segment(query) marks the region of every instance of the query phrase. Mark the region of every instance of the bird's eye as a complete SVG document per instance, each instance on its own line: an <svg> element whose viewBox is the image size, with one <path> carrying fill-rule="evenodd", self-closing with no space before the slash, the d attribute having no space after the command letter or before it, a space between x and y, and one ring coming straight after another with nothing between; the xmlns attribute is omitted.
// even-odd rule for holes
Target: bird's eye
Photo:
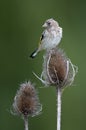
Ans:
<svg viewBox="0 0 86 130"><path fill-rule="evenodd" d="M48 22L46 23L49 25L52 23Z"/></svg>

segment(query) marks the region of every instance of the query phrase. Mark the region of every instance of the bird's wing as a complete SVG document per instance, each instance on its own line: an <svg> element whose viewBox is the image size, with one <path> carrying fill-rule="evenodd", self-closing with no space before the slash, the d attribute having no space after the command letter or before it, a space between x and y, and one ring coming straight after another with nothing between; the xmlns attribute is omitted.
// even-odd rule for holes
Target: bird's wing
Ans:
<svg viewBox="0 0 86 130"><path fill-rule="evenodd" d="M40 39L38 46L40 46L40 43L41 45L43 38L44 40L45 35L45 31L44 31L41 36Z"/></svg>
<svg viewBox="0 0 86 130"><path fill-rule="evenodd" d="M40 38L40 40L41 42L44 38L44 34L43 32Z"/></svg>

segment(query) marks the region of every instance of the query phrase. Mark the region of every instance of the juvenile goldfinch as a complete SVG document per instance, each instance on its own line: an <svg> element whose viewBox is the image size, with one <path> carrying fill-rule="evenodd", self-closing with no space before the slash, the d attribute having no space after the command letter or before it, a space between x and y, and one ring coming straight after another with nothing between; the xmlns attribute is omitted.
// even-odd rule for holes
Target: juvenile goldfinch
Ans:
<svg viewBox="0 0 86 130"><path fill-rule="evenodd" d="M60 43L62 36L62 29L59 25L58 22L51 18L51 19L46 20L44 24L41 26L45 29L44 30L40 38L40 40L38 48L29 56L32 58L34 58L37 54L39 51L44 50L48 50L54 48Z"/></svg>

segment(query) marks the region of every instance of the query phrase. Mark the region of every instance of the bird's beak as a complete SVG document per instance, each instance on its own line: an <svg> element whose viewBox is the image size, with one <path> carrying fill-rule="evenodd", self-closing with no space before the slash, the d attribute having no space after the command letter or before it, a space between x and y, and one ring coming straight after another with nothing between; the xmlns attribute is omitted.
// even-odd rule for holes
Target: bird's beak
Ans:
<svg viewBox="0 0 86 130"><path fill-rule="evenodd" d="M47 24L45 23L41 26L44 28L48 27L47 26Z"/></svg>

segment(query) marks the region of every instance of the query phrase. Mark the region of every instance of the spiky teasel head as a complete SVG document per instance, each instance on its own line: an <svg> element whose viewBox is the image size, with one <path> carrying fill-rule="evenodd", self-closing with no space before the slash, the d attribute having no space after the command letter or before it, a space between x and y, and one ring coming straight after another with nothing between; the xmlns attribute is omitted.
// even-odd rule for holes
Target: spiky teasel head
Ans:
<svg viewBox="0 0 86 130"><path fill-rule="evenodd" d="M22 115L23 117L26 116L34 116L38 114L40 113L38 112L40 112L42 108L40 102L39 104L39 99L37 93L37 92L34 87L32 83L31 85L31 82L26 82L20 85L20 89L18 90L16 95L14 99L13 108L13 113L18 115Z"/></svg>
<svg viewBox="0 0 86 130"><path fill-rule="evenodd" d="M63 51L63 50L55 48L54 49L47 51L45 57L44 55L43 71L41 75L41 78L38 78L46 85L52 85L54 86L63 88L63 87L71 85L73 83L74 79L75 76L77 71L77 67L72 64L70 60L71 59L68 59ZM36 74L35 75L38 77Z"/></svg>

